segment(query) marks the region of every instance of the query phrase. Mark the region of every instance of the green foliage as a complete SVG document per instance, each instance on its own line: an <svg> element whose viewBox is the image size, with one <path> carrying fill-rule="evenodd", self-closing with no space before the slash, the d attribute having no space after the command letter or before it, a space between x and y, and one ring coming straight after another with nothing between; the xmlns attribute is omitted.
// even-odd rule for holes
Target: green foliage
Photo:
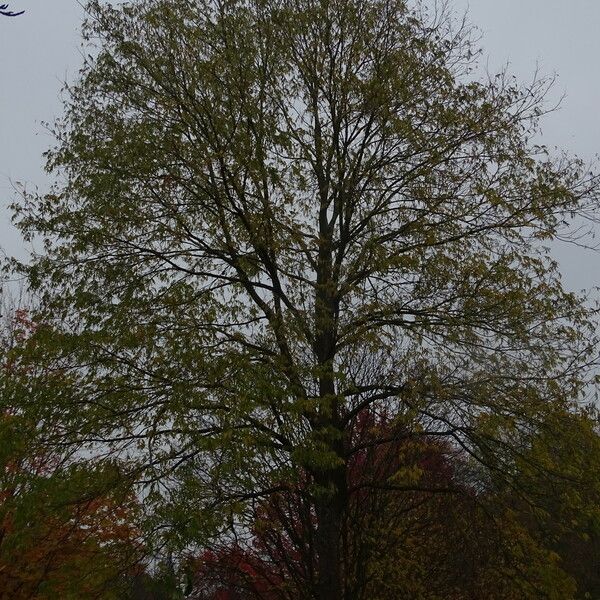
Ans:
<svg viewBox="0 0 600 600"><path fill-rule="evenodd" d="M64 118L56 127L57 146L47 154L49 171L59 176L55 191L42 197L26 195L15 216L25 236L45 239L45 254L18 268L42 300L36 330L18 361L60 374L57 378L7 399L45 429L48 443L69 444L92 462L118 459L146 498L150 527L181 548L248 527L253 503L307 477L313 487L305 500L315 515L316 596L340 598L341 529L348 499L347 464L356 451L352 430L364 409L394 416L412 413L415 433L445 437L481 465L483 481L519 479L510 468L523 453L525 439L559 410L567 410L585 388L596 341L590 312L581 298L562 289L556 265L540 243L562 234L571 216L585 216L598 208L598 177L576 159L553 157L533 143L548 82L540 79L522 88L505 74L478 81L471 75L476 53L467 27L456 27L448 16L402 0L145 0L117 7L91 0L84 35L92 50L69 94ZM550 459L533 453L532 462Z"/></svg>

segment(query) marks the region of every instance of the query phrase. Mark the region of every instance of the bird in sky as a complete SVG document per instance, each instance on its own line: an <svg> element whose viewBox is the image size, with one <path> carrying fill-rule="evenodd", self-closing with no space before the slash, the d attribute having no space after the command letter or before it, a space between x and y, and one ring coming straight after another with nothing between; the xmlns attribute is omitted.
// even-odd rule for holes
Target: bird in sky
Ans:
<svg viewBox="0 0 600 600"><path fill-rule="evenodd" d="M0 4L0 15L4 16L13 17L18 16L24 13L26 11L17 11L19 12L12 11L8 9L9 4Z"/></svg>

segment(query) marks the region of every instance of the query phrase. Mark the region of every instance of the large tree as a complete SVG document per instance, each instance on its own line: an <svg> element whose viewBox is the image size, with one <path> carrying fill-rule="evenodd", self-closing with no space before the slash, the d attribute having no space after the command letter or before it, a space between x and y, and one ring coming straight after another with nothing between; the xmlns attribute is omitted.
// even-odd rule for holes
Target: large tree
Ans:
<svg viewBox="0 0 600 600"><path fill-rule="evenodd" d="M116 7L92 0L84 37L93 48L69 97L47 165L59 178L53 194L25 198L18 219L25 235L45 239L45 252L23 268L42 301L42 321L31 348L34 359L59 361L66 380L62 394L30 398L37 418L56 424L47 443L72 444L86 460L120 459L144 491L151 528L179 546L206 544L220 536L244 536L252 505L297 483L302 491L304 518L309 526L307 595L325 600L349 597L345 574L354 570L346 543L352 494L350 469L364 445L356 430L366 413L392 419L396 435L440 437L472 458L480 487L501 474L510 483L514 456L524 452L523 440L544 422L547 410L572 401L582 391L594 346L588 311L577 297L565 291L544 243L562 234L571 216L588 216L598 205L598 180L579 160L552 156L534 143L548 82L540 79L522 87L507 76L477 77L470 31L436 6L401 0L145 0ZM421 484L390 477L388 489L413 493ZM373 544L357 553L365 560L379 551ZM384 435L368 441L371 447L391 441Z"/></svg>

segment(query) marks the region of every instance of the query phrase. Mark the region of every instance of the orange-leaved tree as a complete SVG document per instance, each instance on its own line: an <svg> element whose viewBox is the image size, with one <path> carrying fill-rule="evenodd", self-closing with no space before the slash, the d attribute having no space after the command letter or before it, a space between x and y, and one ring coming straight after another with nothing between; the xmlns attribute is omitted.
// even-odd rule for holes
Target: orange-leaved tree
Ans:
<svg viewBox="0 0 600 600"><path fill-rule="evenodd" d="M73 448L60 453L55 447L52 451L39 442L38 430L45 425L25 415L8 400L28 393L29 370L19 364L16 351L36 328L25 310L17 309L4 317L0 337L0 382L2 389L0 411L0 599L11 600L53 598L120 598L120 586L124 581L124 575L135 570L140 557L139 533L134 525L137 503L132 493L120 492L118 468L116 464L95 470L77 468L72 462ZM58 393L60 381L60 370L37 380L39 386L46 382L49 393Z"/></svg>

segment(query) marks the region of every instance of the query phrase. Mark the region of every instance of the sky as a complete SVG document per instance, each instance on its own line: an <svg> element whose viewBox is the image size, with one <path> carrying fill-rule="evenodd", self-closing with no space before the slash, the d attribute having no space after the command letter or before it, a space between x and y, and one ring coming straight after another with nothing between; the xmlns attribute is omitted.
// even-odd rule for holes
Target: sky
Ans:
<svg viewBox="0 0 600 600"><path fill-rule="evenodd" d="M467 10L470 22L480 29L485 64L489 70L495 71L505 66L523 82L530 81L537 67L542 74L558 76L549 100L557 100L564 95L560 110L547 117L543 123L543 142L550 147L557 146L590 160L600 152L600 36L597 31L600 20L600 1L592 0L453 0L452 4L458 16ZM53 142L42 123L52 121L61 114L61 89L64 82L76 78L82 52L79 32L83 11L77 0L11 0L10 9L27 11L23 16L16 18L0 18L0 247L5 254L25 257L28 249L11 226L8 206L15 198L13 183L17 181L45 190L50 181L43 171L42 154ZM600 256L595 253L560 246L555 249L567 288L576 289L600 286Z"/></svg>

